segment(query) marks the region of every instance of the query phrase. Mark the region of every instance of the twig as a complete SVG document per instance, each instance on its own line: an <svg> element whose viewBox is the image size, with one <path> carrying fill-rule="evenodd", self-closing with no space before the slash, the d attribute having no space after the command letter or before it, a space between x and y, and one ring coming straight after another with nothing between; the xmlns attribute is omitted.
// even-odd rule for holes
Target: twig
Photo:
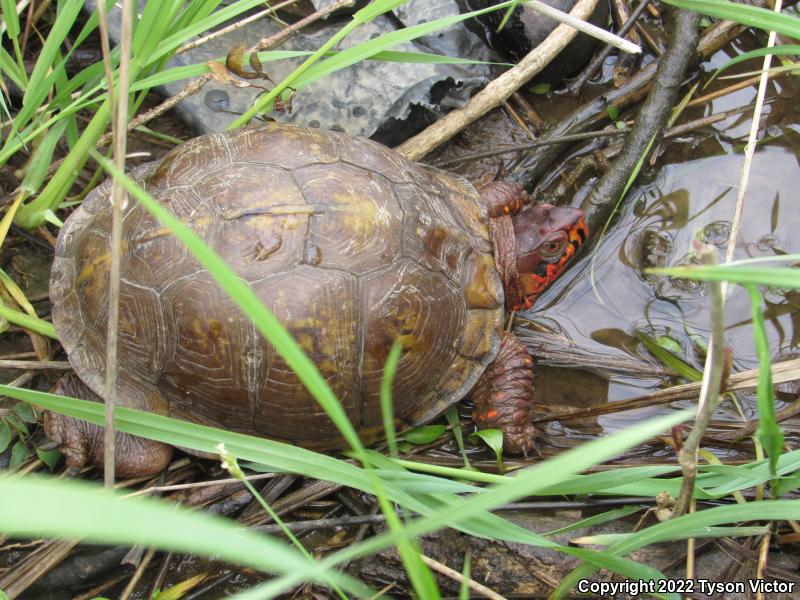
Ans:
<svg viewBox="0 0 800 600"><path fill-rule="evenodd" d="M686 104L687 108L705 104L715 99L749 87L761 79L761 74L753 77L742 80L732 85L698 97L693 99Z"/></svg>
<svg viewBox="0 0 800 600"><path fill-rule="evenodd" d="M606 45L593 59L589 65L576 79L567 86L568 93L572 95L577 95L588 79L604 64L605 60L614 49L612 45ZM633 27L650 2L650 0L641 0L640 3L625 22L616 33L620 37L625 37Z"/></svg>
<svg viewBox="0 0 800 600"><path fill-rule="evenodd" d="M634 75L622 86L586 103L563 118L539 139L541 140L586 131L595 124L608 119L607 109L610 104L620 110L640 100L647 92L664 57L644 67ZM514 177L530 190L549 169L553 161L564 151L564 147L559 145L550 145L535 149L519 160L515 168L518 172ZM720 21L704 31L698 45L697 54L701 57L708 57L727 43L741 31L742 26L728 21Z"/></svg>
<svg viewBox="0 0 800 600"><path fill-rule="evenodd" d="M277 11L298 1L299 0L284 0L286 1L242 19L236 20L233 24L217 30L203 37L188 43L180 47L176 52L176 55L200 46L212 40L242 28L251 23Z"/></svg>
<svg viewBox="0 0 800 600"><path fill-rule="evenodd" d="M128 497L161 492L208 487L219 485L225 485L233 483L238 483L241 481L236 478L224 478L226 479L212 480L181 484L156 486L142 489L126 495ZM273 479L281 475L274 473L264 473L245 477L250 481L268 479Z"/></svg>
<svg viewBox="0 0 800 600"><path fill-rule="evenodd" d="M119 597L119 600L127 600L133 592L145 571L154 557L156 552L155 548L150 548L141 561L133 575Z"/></svg>
<svg viewBox="0 0 800 600"><path fill-rule="evenodd" d="M127 574L123 573L122 575L118 575L92 588L86 592L72 598L72 600L92 600L101 595L105 591L111 587L118 584L126 578Z"/></svg>
<svg viewBox="0 0 800 600"><path fill-rule="evenodd" d="M771 534L765 534L762 539L759 550L758 560L755 579L762 580L765 578L765 573L767 569L769 546ZM764 600L764 593L759 589L756 593L756 600ZM776 5L780 5L781 0L777 0Z"/></svg>
<svg viewBox="0 0 800 600"><path fill-rule="evenodd" d="M461 156L457 158L433 163L438 168L448 168L463 162L505 154L523 151L539 147L545 145L587 140L603 137L614 137L626 135L630 131L626 130L613 129L615 130L605 130L593 132L587 132L567 135L556 138L552 138L545 140L539 140L524 144Z"/></svg>
<svg viewBox="0 0 800 600"><path fill-rule="evenodd" d="M677 400L696 397L701 389L701 383L697 382L677 386L622 401L609 403L599 406L543 416L535 419L537 423L559 420L563 421L593 417L673 402ZM800 379L800 358L773 364L773 384L785 383ZM756 388L758 379L758 369L753 369L731 375L728 379L728 384L725 391L733 391ZM779 417L783 414L783 410L798 410L792 405L779 412Z"/></svg>
<svg viewBox="0 0 800 600"><path fill-rule="evenodd" d="M505 597L499 594L470 578L465 578L462 574L431 558L421 553L420 555L421 560L433 570L459 583L466 581L467 586L473 591L493 600L506 600Z"/></svg>
<svg viewBox="0 0 800 600"><path fill-rule="evenodd" d="M43 370L69 370L71 367L70 363L66 361L45 361L23 360L14 360L0 359L0 369L20 369Z"/></svg>
<svg viewBox="0 0 800 600"><path fill-rule="evenodd" d="M764 58L761 76L754 109L754 114L748 139L744 154L744 161L741 174L734 215L732 220L731 229L725 260L726 264L732 261L738 237L745 195L747 188L752 161L756 147L761 115L769 77L772 55L768 54ZM776 33L771 31L768 38L767 48L774 46ZM774 8L775 13L780 13L783 0L776 0Z"/></svg>
<svg viewBox="0 0 800 600"><path fill-rule="evenodd" d="M618 200L625 189L631 174L643 156L651 148L653 138L660 135L668 120L689 63L694 59L698 42L699 14L681 10L676 13L673 37L668 50L660 61L655 77L655 82L646 99L637 112L636 123L626 138L624 147L611 167L603 176L582 204L590 230L598 230L612 215Z"/></svg>
<svg viewBox="0 0 800 600"><path fill-rule="evenodd" d="M381 524L385 522L385 516L382 514L365 514L363 515L354 515L342 517L296 521L284 523L286 529L293 532L300 532L318 530L326 528L343 527L353 527L357 526ZM278 525L261 525L250 528L259 531L271 534L280 533L284 528Z"/></svg>
<svg viewBox="0 0 800 600"><path fill-rule="evenodd" d="M693 496L697 469L697 459L700 443L721 397L720 388L726 359L724 349L724 299L721 282L710 281L711 322L711 337L701 393L698 405L698 413L693 427L678 454L678 459L682 468L683 478L680 493L675 505L674 516L681 516L687 511ZM699 256L703 263L709 265L717 264L715 247L702 244L699 250Z"/></svg>
<svg viewBox="0 0 800 600"><path fill-rule="evenodd" d="M451 111L419 134L411 138L396 148L402 154L411 160L419 160L430 152L437 146L453 137L465 127L505 101L518 89L544 68L577 34L576 30L565 24L560 24L541 44L534 49L514 67L488 84L482 91L475 95L465 107ZM597 0L578 0L569 15L582 19L588 19L597 4Z"/></svg>
<svg viewBox="0 0 800 600"><path fill-rule="evenodd" d="M114 415L117 398L118 367L117 354L119 311L121 247L122 229L122 211L128 199L121 182L114 179L111 198L112 206L112 225L110 247L108 310L104 391L105 413L104 450L104 485L108 488L113 488L115 476L115 438ZM132 0L123 0L120 37L119 76L118 86L112 86L113 78L108 37L107 18L103 1L97 3L99 22L104 24L101 31L104 63L114 119L112 130L114 141L114 160L117 167L124 172L127 137L128 109L132 28Z"/></svg>

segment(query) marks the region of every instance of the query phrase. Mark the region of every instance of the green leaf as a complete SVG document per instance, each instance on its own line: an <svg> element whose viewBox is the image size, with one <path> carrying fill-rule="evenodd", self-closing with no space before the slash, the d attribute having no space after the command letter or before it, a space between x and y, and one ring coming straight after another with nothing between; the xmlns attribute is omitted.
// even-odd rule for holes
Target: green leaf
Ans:
<svg viewBox="0 0 800 600"><path fill-rule="evenodd" d="M551 88L551 85L547 83L539 83L530 87L529 90L531 93L539 95L544 95L550 92Z"/></svg>
<svg viewBox="0 0 800 600"><path fill-rule="evenodd" d="M702 373L697 369L688 363L680 354L682 350L679 344L670 338L663 336L659 336L655 338L637 329L636 333L638 338L645 346L650 353L671 370L677 374L693 382L702 380Z"/></svg>
<svg viewBox="0 0 800 600"><path fill-rule="evenodd" d="M12 411L4 419L6 423L16 430L18 434L21 438L25 438L29 435L29 431L27 427L20 418L16 416Z"/></svg>
<svg viewBox="0 0 800 600"><path fill-rule="evenodd" d="M12 439L13 435L12 431L9 425L4 418L0 422L0 453L4 452L8 447Z"/></svg>
<svg viewBox="0 0 800 600"><path fill-rule="evenodd" d="M423 425L410 430L403 434L403 439L415 445L422 445L434 442L438 439L445 433L446 429L445 425Z"/></svg>
<svg viewBox="0 0 800 600"><path fill-rule="evenodd" d="M619 117L619 109L614 105L609 105L607 108L607 113L612 121L618 121Z"/></svg>
<svg viewBox="0 0 800 600"><path fill-rule="evenodd" d="M13 407L12 412L16 415L23 421L29 423L36 423L37 419L31 405L24 403L18 403Z"/></svg>
<svg viewBox="0 0 800 600"><path fill-rule="evenodd" d="M674 354L679 354L682 352L682 348L679 342L672 338L668 336L657 336L656 339L657 344L662 348Z"/></svg>
<svg viewBox="0 0 800 600"><path fill-rule="evenodd" d="M457 406L453 405L444 413L457 444L463 461L465 469L471 469L471 466L465 450L463 433Z"/></svg>
<svg viewBox="0 0 800 600"><path fill-rule="evenodd" d="M48 467L51 472L55 471L62 458L62 454L57 450L43 450L37 447L36 452L39 459Z"/></svg>
<svg viewBox="0 0 800 600"><path fill-rule="evenodd" d="M469 436L472 441L479 439L483 441L486 445L494 451L499 472L503 473L502 453L503 449L503 434L501 430L497 429L483 429L473 433Z"/></svg>
<svg viewBox="0 0 800 600"><path fill-rule="evenodd" d="M12 448L11 458L9 466L9 470L13 471L26 462L29 456L27 448L23 442L19 439Z"/></svg>
<svg viewBox="0 0 800 600"><path fill-rule="evenodd" d="M407 441L400 439L402 440L398 441L397 447L399 452L402 453L407 453L411 451L412 450L414 446L408 442L405 442Z"/></svg>

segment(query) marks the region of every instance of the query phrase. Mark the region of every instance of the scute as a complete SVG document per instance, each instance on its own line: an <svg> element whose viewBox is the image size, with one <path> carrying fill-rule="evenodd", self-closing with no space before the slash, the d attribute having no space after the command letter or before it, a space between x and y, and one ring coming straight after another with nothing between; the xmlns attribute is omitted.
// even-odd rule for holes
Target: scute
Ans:
<svg viewBox="0 0 800 600"><path fill-rule="evenodd" d="M378 396L386 358L394 339L405 345L392 390L398 427L411 426L429 420L466 395L497 352L503 313L503 292L491 253L486 212L479 194L464 180L414 163L373 142L341 134L273 123L195 139L172 151L161 163L136 169L133 174L167 209L190 225L221 256L271 310L318 367L366 443L383 435ZM120 404L320 449L341 448L344 442L323 411L284 361L174 236L134 201L124 215L119 360L122 370L119 389ZM57 245L51 285L54 324L77 374L99 395L103 390L110 218L110 185L103 184L68 218Z"/></svg>
<svg viewBox="0 0 800 600"><path fill-rule="evenodd" d="M333 165L313 165L296 170L294 175L308 203L314 209L310 219L308 241L311 260L305 261L323 268L333 268L345 270L361 275L388 265L401 252L403 215L390 182L375 173L345 164L338 163Z"/></svg>

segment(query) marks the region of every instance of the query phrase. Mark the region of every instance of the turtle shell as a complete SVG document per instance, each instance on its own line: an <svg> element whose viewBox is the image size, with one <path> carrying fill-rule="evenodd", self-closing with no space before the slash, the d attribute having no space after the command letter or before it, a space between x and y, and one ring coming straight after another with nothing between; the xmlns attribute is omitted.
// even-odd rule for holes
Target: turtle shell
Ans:
<svg viewBox="0 0 800 600"><path fill-rule="evenodd" d="M394 414L401 428L430 420L466 395L498 351L504 294L492 255L484 203L473 187L461 178L411 162L377 143L343 134L278 124L268 124L227 133L201 136L177 148L158 163L139 168L132 175L153 196L188 225L233 268L284 325L320 370L366 443L382 436L379 390L389 349L396 338L403 342L403 351L393 385ZM284 361L176 238L133 199L124 210L118 348L120 405L319 449L339 449L344 443L327 416ZM76 373L97 393L102 395L105 366L111 219L109 181L97 188L67 220L59 238L51 278L52 320Z"/></svg>

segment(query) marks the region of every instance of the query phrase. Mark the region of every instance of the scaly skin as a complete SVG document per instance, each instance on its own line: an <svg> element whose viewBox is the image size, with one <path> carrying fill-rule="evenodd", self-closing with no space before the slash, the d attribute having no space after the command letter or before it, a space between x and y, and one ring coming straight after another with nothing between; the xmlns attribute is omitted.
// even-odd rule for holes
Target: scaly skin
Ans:
<svg viewBox="0 0 800 600"><path fill-rule="evenodd" d="M501 182L491 182L482 186L480 190L486 202L490 220L489 228L494 250L495 262L504 284L506 307L509 311L530 309L537 298L563 271L567 263L588 237L588 230L580 210L546 205L528 205L528 195L520 185ZM503 432L504 450L512 454L527 454L536 449L537 432L532 423L533 411L533 361L518 338L512 332L503 332L499 353L479 379L471 393L474 404L473 418L479 429L498 428Z"/></svg>
<svg viewBox="0 0 800 600"><path fill-rule="evenodd" d="M77 471L87 465L102 465L104 453L104 429L94 424L50 411L45 411L43 421L45 433L49 439L56 443L64 455L67 468L72 471ZM123 478L133 478L151 475L159 472L168 466L174 450L169 445L121 432L115 432L116 475ZM103 401L73 373L60 378L53 391L54 393L98 402Z"/></svg>

